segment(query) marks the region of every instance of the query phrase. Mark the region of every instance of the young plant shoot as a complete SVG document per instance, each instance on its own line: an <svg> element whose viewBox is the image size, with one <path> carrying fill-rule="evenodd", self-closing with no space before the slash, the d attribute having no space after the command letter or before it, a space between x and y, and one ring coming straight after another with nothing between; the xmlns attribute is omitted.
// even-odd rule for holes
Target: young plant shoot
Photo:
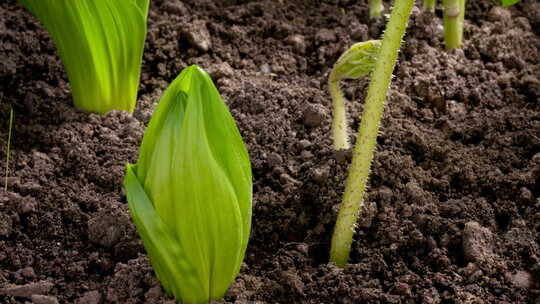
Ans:
<svg viewBox="0 0 540 304"><path fill-rule="evenodd" d="M433 13L435 12L436 0L424 0L423 3L423 10L426 12Z"/></svg>
<svg viewBox="0 0 540 304"><path fill-rule="evenodd" d="M517 3L521 1L519 0L501 0L501 5L504 7L508 7Z"/></svg>
<svg viewBox="0 0 540 304"><path fill-rule="evenodd" d="M103 114L112 110L124 110L132 113L135 107L142 57L147 27L146 23L149 0L18 0L24 5L42 22L49 33L57 48L69 79L75 106L80 109Z"/></svg>
<svg viewBox="0 0 540 304"><path fill-rule="evenodd" d="M382 0L369 0L369 14L370 18L376 18L381 17L382 13L382 12L384 9L384 5Z"/></svg>
<svg viewBox="0 0 540 304"><path fill-rule="evenodd" d="M196 66L190 66L182 71L167 89L161 99L145 133L140 150L138 164L128 165L124 182L130 211L156 274L166 292L184 303L206 303L213 299L221 299L238 273L246 250L250 232L251 218L252 181L249 157L237 126L208 74Z"/></svg>
<svg viewBox="0 0 540 304"><path fill-rule="evenodd" d="M387 94L391 81L393 71L396 63L401 41L404 35L415 0L396 0L386 27L378 55L371 78L357 137L357 142L354 149L352 162L346 183L345 191L338 215L331 245L330 261L341 267L347 264L353 236L359 213L363 204L364 195L368 180L373 155L376 145L376 140Z"/></svg>
<svg viewBox="0 0 540 304"><path fill-rule="evenodd" d="M380 40L372 40L355 44L341 55L335 64L330 74L328 84L329 90L332 98L333 106L333 115L332 128L333 144L335 151L350 149L348 126L345 105L345 99L340 88L340 81L346 79L357 79L366 75L371 72L375 63L378 53L380 45Z"/></svg>
<svg viewBox="0 0 540 304"><path fill-rule="evenodd" d="M458 48L462 48L461 47L463 32L463 26L465 11L465 6L466 0L443 0L443 15L444 37L445 45L447 50Z"/></svg>

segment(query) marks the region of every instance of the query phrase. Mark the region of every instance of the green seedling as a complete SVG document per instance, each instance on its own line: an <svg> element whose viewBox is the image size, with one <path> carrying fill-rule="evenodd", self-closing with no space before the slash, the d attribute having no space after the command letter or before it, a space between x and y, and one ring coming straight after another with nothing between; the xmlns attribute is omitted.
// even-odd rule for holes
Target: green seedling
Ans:
<svg viewBox="0 0 540 304"><path fill-rule="evenodd" d="M124 110L132 113L135 107L142 57L147 28L146 22L149 0L18 0L24 5L42 22L56 45L69 79L75 106L80 109L102 114L112 110Z"/></svg>
<svg viewBox="0 0 540 304"><path fill-rule="evenodd" d="M11 108L10 113L9 120L9 124L8 137L6 151L6 159L5 180L5 185L4 189L7 193L8 185L9 168L10 156L10 147L12 131L14 113L13 108Z"/></svg>
<svg viewBox="0 0 540 304"><path fill-rule="evenodd" d="M461 47L463 36L463 26L466 7L466 0L442 0L443 6L443 16L444 38L446 49L449 50ZM428 12L434 12L436 3L436 0L424 0L423 5L423 9ZM519 2L521 0L499 0L502 6L507 7Z"/></svg>
<svg viewBox="0 0 540 304"><path fill-rule="evenodd" d="M443 16L444 36L445 46L447 50L458 48L461 48L462 39L463 35L463 25L465 13L465 6L466 0L443 0Z"/></svg>
<svg viewBox="0 0 540 304"><path fill-rule="evenodd" d="M501 0L501 4L503 7L507 7L515 4L521 1L519 0Z"/></svg>
<svg viewBox="0 0 540 304"><path fill-rule="evenodd" d="M340 81L346 79L356 79L368 75L372 70L378 54L380 46L380 40L372 40L355 44L341 55L335 64L329 76L328 86L333 102L333 116L332 127L333 145L335 150L345 150L350 148L348 126L345 105L345 99L340 88Z"/></svg>
<svg viewBox="0 0 540 304"><path fill-rule="evenodd" d="M435 12L436 0L424 0L423 3L423 10L427 12L433 13Z"/></svg>
<svg viewBox="0 0 540 304"><path fill-rule="evenodd" d="M184 303L207 303L212 299L221 299L238 273L247 247L251 222L252 179L249 157L238 128L208 74L195 65L184 69L164 93L149 124L142 141L137 165L128 165L124 183L130 211L156 274L166 292Z"/></svg>
<svg viewBox="0 0 540 304"><path fill-rule="evenodd" d="M370 169L376 144L376 140L388 90L390 85L393 71L395 67L400 46L415 0L396 0L384 33L378 56L371 77L357 138L357 142L354 149L352 162L346 183L345 191L338 215L331 243L330 261L340 267L347 264L353 236L359 213L363 204L364 195L369 177Z"/></svg>
<svg viewBox="0 0 540 304"><path fill-rule="evenodd" d="M382 0L369 0L369 14L370 18L376 18L381 17L382 13L382 12L384 9L384 5Z"/></svg>

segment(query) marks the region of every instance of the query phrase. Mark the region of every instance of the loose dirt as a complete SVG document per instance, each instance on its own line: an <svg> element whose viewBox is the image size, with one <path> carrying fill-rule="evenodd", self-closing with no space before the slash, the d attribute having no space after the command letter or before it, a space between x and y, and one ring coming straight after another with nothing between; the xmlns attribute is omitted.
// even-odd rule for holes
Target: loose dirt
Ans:
<svg viewBox="0 0 540 304"><path fill-rule="evenodd" d="M199 64L210 72L236 120L250 152L254 176L253 225L251 239L241 273L222 303L375 303L540 303L540 2L528 0L505 10L486 0L468 1L464 50L444 52L440 8L433 17L414 10L390 90L364 210L353 246L350 264L342 270L327 264L330 239L349 161L346 155L336 155L330 147L331 106L326 84L329 69L344 50L354 42L380 37L385 23L368 19L366 1L314 1L152 0L137 111L132 116L118 111L101 116L74 110L64 70L53 44L38 21L13 0L0 3L0 170L4 175L9 108L15 110L8 192L0 191L0 303L174 303L160 288L129 215L122 183L125 162L135 162L143 131L164 87L188 64ZM357 128L368 79L344 83L353 130Z"/></svg>

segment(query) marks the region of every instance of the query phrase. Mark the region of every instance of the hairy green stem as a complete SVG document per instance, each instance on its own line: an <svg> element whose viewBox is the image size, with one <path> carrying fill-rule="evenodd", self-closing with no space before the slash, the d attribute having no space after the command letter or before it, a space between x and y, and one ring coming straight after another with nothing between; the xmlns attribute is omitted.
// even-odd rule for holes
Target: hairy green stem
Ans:
<svg viewBox="0 0 540 304"><path fill-rule="evenodd" d="M379 56L372 75L368 90L361 122L358 133L358 137L353 154L352 162L346 184L345 192L338 215L331 246L330 261L340 267L344 266L348 261L353 236L360 209L363 204L363 198L367 184L378 132L388 90L391 82L392 74L396 63L401 41L404 35L415 0L395 0L395 5L393 9L384 34Z"/></svg>
<svg viewBox="0 0 540 304"><path fill-rule="evenodd" d="M375 18L380 17L384 7L382 0L369 0L369 14L370 18Z"/></svg>
<svg viewBox="0 0 540 304"><path fill-rule="evenodd" d="M5 184L4 190L7 192L8 184L9 163L10 159L10 146L12 130L13 120L13 108L11 108L9 122L8 138L7 143L6 155Z"/></svg>
<svg viewBox="0 0 540 304"><path fill-rule="evenodd" d="M346 114L345 99L340 89L339 83L339 79L335 77L333 71L330 76L328 84L330 93L333 101L333 113L332 128L333 144L336 151L349 149L350 147L349 141L348 137L349 137Z"/></svg>
<svg viewBox="0 0 540 304"><path fill-rule="evenodd" d="M423 3L423 10L427 12L433 13L435 12L436 0L424 0Z"/></svg>
<svg viewBox="0 0 540 304"><path fill-rule="evenodd" d="M444 37L446 49L448 50L461 47L462 38L463 34L463 25L465 10L465 4L466 0L443 0L443 5L444 13L443 17L444 33Z"/></svg>

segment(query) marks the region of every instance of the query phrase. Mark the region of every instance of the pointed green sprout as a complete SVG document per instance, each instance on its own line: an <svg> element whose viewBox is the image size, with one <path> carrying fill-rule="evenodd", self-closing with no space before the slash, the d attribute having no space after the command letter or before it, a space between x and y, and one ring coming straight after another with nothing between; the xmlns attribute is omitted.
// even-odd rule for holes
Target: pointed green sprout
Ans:
<svg viewBox="0 0 540 304"><path fill-rule="evenodd" d="M365 101L364 109L353 154L352 162L346 182L345 191L338 215L331 243L330 261L340 267L347 264L353 236L360 211L363 204L364 195L368 180L377 138L386 98L390 85L393 71L396 64L401 42L403 38L415 0L395 0L393 9L385 31L372 74Z"/></svg>
<svg viewBox="0 0 540 304"><path fill-rule="evenodd" d="M379 50L380 44L380 40L372 40L364 42L357 43L342 54L335 64L330 74L328 85L333 103L333 118L332 125L333 145L335 150L345 150L350 148L348 126L345 105L345 99L342 93L339 85L341 80L348 79L356 79L365 76L371 72L375 63Z"/></svg>
<svg viewBox="0 0 540 304"><path fill-rule="evenodd" d="M444 35L445 45L447 50L458 48L461 48L462 39L463 35L463 25L464 21L465 9L466 0L443 0L443 8L444 12L443 17Z"/></svg>
<svg viewBox="0 0 540 304"><path fill-rule="evenodd" d="M376 18L381 17L382 13L382 12L384 9L384 5L382 1L383 0L369 0L369 14L370 18Z"/></svg>
<svg viewBox="0 0 540 304"><path fill-rule="evenodd" d="M424 0L423 3L423 10L427 12L433 13L435 12L436 0Z"/></svg>
<svg viewBox="0 0 540 304"><path fill-rule="evenodd" d="M69 78L75 106L80 109L103 114L112 110L123 110L131 112L135 109L142 56L147 28L146 22L149 0L18 0L24 5L42 22L49 33L57 48Z"/></svg>
<svg viewBox="0 0 540 304"><path fill-rule="evenodd" d="M507 7L515 4L521 1L519 0L501 0L501 4L503 7Z"/></svg>
<svg viewBox="0 0 540 304"><path fill-rule="evenodd" d="M138 230L157 276L167 293L186 303L206 303L212 299L220 299L238 274L246 249L250 232L251 218L252 181L249 157L237 126L208 74L196 66L190 66L182 71L167 89L161 99L145 133L140 150L138 164L127 166L125 185L130 212Z"/></svg>

